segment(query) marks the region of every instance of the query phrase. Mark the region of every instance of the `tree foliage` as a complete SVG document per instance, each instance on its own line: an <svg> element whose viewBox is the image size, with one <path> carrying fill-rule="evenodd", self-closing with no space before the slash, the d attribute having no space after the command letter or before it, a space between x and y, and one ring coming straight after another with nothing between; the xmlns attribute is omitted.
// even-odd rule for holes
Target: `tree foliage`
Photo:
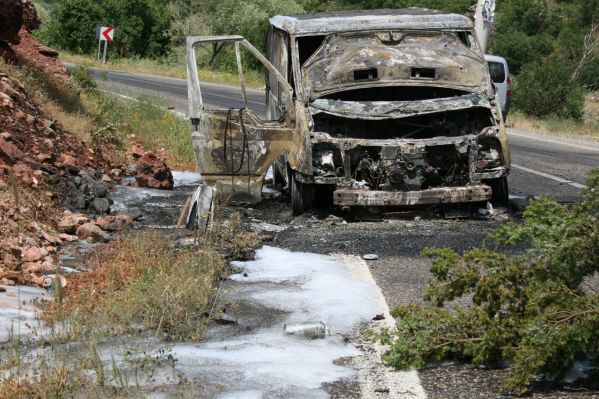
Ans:
<svg viewBox="0 0 599 399"><path fill-rule="evenodd" d="M470 6L476 3L476 0L421 0L417 1L411 0L337 0L335 6L339 9L396 9L401 8L416 7L432 9L463 14L467 11Z"/></svg>
<svg viewBox="0 0 599 399"><path fill-rule="evenodd" d="M521 393L525 391L535 376L543 375L548 378L561 378L572 366L575 360L599 353L599 292L585 282L599 270L599 170L590 174L588 189L584 190L579 203L569 206L560 204L548 197L533 201L525 212L521 223L510 223L497 229L489 238L494 244L471 250L461 255L450 249L426 249L423 254L433 257L432 276L424 295L429 304L412 304L394 309L393 314L399 318L395 331L386 331L379 338L391 346L383 358L396 368L423 367L426 363L448 359L459 359L484 364L505 360L511 361L510 373L504 388ZM472 298L469 305L447 305L458 298Z"/></svg>
<svg viewBox="0 0 599 399"><path fill-rule="evenodd" d="M587 54L599 54L599 48L586 48L584 38L596 29L599 22L599 0L504 0L498 4L496 31L491 40L489 52L505 57L508 61L512 73L517 75L514 90L515 98L514 107L529 115L539 117L554 115L578 120L582 118L583 105L581 88L596 88L599 84L599 59L591 57L588 61L581 64L586 49ZM555 102L555 106L548 106L548 100ZM573 73L579 68L578 73Z"/></svg>
<svg viewBox="0 0 599 399"><path fill-rule="evenodd" d="M555 115L568 119L579 120L583 119L583 110L585 93L578 84L570 80L575 66L574 62L554 57L546 57L527 64L515 82L513 102L515 107L529 115L540 118L549 115Z"/></svg>
<svg viewBox="0 0 599 399"><path fill-rule="evenodd" d="M83 0L63 0L53 10L45 32L49 44L58 48L80 53L90 53L97 47L96 32L97 25L111 26L115 28L115 39L110 45L114 52L123 57L129 56L156 57L167 54L171 48L171 41L168 33L172 19L169 9L167 0L107 0L103 1Z"/></svg>
<svg viewBox="0 0 599 399"><path fill-rule="evenodd" d="M171 8L176 18L173 27L173 36L177 42L182 42L187 35L242 35L264 52L266 47L268 28L268 18L273 15L280 14L296 14L304 11L301 5L292 0L287 1L281 0L257 0L249 1L227 0L176 0L171 2ZM215 45L213 49L212 60L217 56L221 48Z"/></svg>

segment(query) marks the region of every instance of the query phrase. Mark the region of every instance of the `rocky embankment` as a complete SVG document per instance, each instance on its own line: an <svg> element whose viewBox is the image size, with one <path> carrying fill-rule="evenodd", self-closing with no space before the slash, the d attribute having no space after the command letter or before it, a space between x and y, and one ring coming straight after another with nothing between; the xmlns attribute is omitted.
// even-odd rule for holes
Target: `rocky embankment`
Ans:
<svg viewBox="0 0 599 399"><path fill-rule="evenodd" d="M172 174L162 159L140 147L133 148L129 165L110 145L94 145L69 132L69 127L62 125L44 111L24 82L16 78L15 72L22 68L36 69L48 86L66 88L77 96L78 90L63 63L58 59L58 52L39 43L29 32L39 26L39 19L30 0L0 0L0 57L4 58L5 65L0 64L0 285L25 284L44 285L44 276L55 272L58 265L58 250L64 243L77 240L108 242L111 233L125 230L134 224L130 216L112 214L109 193L126 175L136 176L136 186L169 189L173 186Z"/></svg>

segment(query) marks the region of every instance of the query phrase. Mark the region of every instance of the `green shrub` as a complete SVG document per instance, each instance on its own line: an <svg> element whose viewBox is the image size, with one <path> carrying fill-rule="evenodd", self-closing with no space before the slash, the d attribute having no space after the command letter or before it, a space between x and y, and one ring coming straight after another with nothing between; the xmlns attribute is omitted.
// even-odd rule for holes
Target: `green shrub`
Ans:
<svg viewBox="0 0 599 399"><path fill-rule="evenodd" d="M337 0L335 6L340 9L373 9L388 8L395 9L400 8L417 7L433 9L464 14L470 6L476 3L476 0L421 0L417 2L410 0L361 0L357 1L353 0Z"/></svg>
<svg viewBox="0 0 599 399"><path fill-rule="evenodd" d="M522 72L514 82L514 91L513 104L515 108L530 116L541 118L553 115L578 121L582 119L584 102L584 93L578 85L571 82L571 77L574 66L571 62L554 57L541 60L524 65Z"/></svg>
<svg viewBox="0 0 599 399"><path fill-rule="evenodd" d="M93 89L97 88L97 84L95 80L91 75L89 69L83 66L76 66L69 71L79 86L84 89Z"/></svg>
<svg viewBox="0 0 599 399"><path fill-rule="evenodd" d="M561 378L572 366L574 361L597 354L599 346L599 291L587 288L586 280L599 271L599 169L590 174L588 188L583 191L580 202L572 206L561 205L549 197L533 201L524 214L522 223L507 223L489 236L495 247L475 248L461 255L450 249L427 249L423 254L433 257L432 276L424 295L429 304L413 304L394 309L393 314L399 318L395 331L385 331L378 338L391 347L383 359L398 369L422 366L430 362L448 359L461 359L483 364L504 360L511 360L511 370L503 387L521 393L526 391L534 376L543 375L548 378ZM472 298L469 305L445 305L459 298Z"/></svg>
<svg viewBox="0 0 599 399"><path fill-rule="evenodd" d="M111 26L115 28L114 41L109 44L109 55L115 54L121 57L136 56L147 57L156 57L168 54L171 48L169 32L172 19L166 0L110 0L101 2L90 0L63 0L57 8L52 11L51 19L44 28L43 36L48 40L50 45L77 53L91 53L97 48L96 29L98 25Z"/></svg>
<svg viewBox="0 0 599 399"><path fill-rule="evenodd" d="M515 75L519 74L523 66L531 61L540 59L553 52L552 39L549 35L534 35L530 36L523 32L514 28L510 28L504 32L500 31L495 35L491 41L488 53L500 55L508 60L510 72Z"/></svg>

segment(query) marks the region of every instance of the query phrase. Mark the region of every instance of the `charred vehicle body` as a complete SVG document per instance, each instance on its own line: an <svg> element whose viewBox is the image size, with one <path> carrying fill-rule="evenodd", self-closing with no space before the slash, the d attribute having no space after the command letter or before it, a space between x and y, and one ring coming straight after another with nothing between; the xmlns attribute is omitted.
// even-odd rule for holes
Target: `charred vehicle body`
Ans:
<svg viewBox="0 0 599 399"><path fill-rule="evenodd" d="M327 195L336 206L384 207L506 200L510 158L504 126L487 66L470 20L464 16L420 9L407 9L277 16L271 18L267 58L263 56L242 37L188 37L188 84L194 149L206 183L237 195L243 194L256 201L260 199L262 183L268 168L274 163L276 179L282 180L290 192L293 211L297 215L310 207L315 196ZM208 110L202 104L194 50L195 44L226 42L234 43L239 63L241 46L247 48L266 68L266 118L261 117L249 108Z"/></svg>

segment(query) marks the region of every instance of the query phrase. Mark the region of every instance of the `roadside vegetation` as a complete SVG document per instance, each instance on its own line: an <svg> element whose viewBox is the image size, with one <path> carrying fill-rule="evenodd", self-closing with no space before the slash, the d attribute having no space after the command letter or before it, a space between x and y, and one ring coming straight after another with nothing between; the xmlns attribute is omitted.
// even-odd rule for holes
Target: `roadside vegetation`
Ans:
<svg viewBox="0 0 599 399"><path fill-rule="evenodd" d="M176 387L187 382L176 370L176 360L169 351L173 341L201 341L219 301L217 282L227 274L226 260L243 260L251 258L261 241L256 234L243 231L239 214L225 215L219 206L213 228L205 233L200 233L187 240L194 245L178 246L170 234L156 231L139 232L120 237L116 242L104 245L95 252L89 263L90 272L68 276L68 284L64 290L56 289L54 302L43 304L39 332L45 343L41 349L34 341L28 344L15 337L0 347L0 398L51 397L98 397L138 395L160 368L163 380L166 369L166 382Z"/></svg>
<svg viewBox="0 0 599 399"><path fill-rule="evenodd" d="M187 119L168 110L166 105L160 98L144 95L131 99L122 98L96 90L96 83L85 67L74 68L71 72L76 84L72 86L58 86L49 84L44 77L30 70L16 68L5 65L13 75L26 82L31 89L31 94L42 107L59 122L94 148L101 144L109 145L111 149L111 159L125 161L128 149L131 145L140 144L145 148L161 155L172 168L182 170L195 170L196 163L191 144L191 127Z"/></svg>
<svg viewBox="0 0 599 399"><path fill-rule="evenodd" d="M115 143L119 151L123 153L133 144L140 144L146 149L157 152L167 163L171 168L181 170L195 170L196 165L191 142L191 128L188 120L169 111L159 98L148 96L140 96L135 99L125 99L112 95L93 90L83 93L81 99L83 108L86 114L93 119L101 122L101 127L92 131L92 141L99 143Z"/></svg>
<svg viewBox="0 0 599 399"><path fill-rule="evenodd" d="M142 58L122 58L108 59L106 63L97 60L95 56L78 54L62 51L60 57L63 62L77 65L102 69L147 74L186 79L186 67L183 47L177 47L169 57L156 59ZM198 71L201 81L235 86L239 86L239 76L237 72L225 70L213 70L207 67ZM246 70L244 74L244 80L247 87L258 89L264 87L264 76L256 70Z"/></svg>
<svg viewBox="0 0 599 399"><path fill-rule="evenodd" d="M186 74L183 43L187 35L221 35L242 34L261 50L266 50L267 16L276 14L361 9L420 7L465 13L476 0L377 0L373 1L333 0L298 0L290 1L268 0L225 1L201 0L148 0L95 2L91 0L35 0L45 22L35 34L44 42L61 50L65 61L83 65L183 78ZM588 93L599 90L599 0L550 1L503 0L497 6L496 29L491 38L488 52L505 57L508 61L513 75L513 110L517 116L513 122L515 127L530 127L534 130L546 129L559 135L567 125L575 126L568 135L597 136L585 133L599 129L599 124L586 109L584 100ZM198 58L202 81L239 85L233 52L226 46L213 45L202 48ZM117 27L115 41L110 44L109 61L103 65L95 60L96 45L94 31L98 23ZM251 61L245 72L248 87L263 88L263 77L257 68L257 62Z"/></svg>
<svg viewBox="0 0 599 399"><path fill-rule="evenodd" d="M218 301L218 281L228 274L227 261L249 259L261 241L257 235L243 231L239 214L224 214L225 198L214 215L214 227L205 233L197 233L180 245L175 245L177 236L165 232L143 231L123 235L111 244L102 245L87 259L90 272L69 275L65 289L58 286L54 289L54 301L40 304L40 324L34 327L38 333L28 337L13 336L0 345L0 398L30 398L144 396L143 387L161 371L175 390L188 383L176 370L176 360L169 351L175 341L201 341ZM95 82L84 67L74 68L72 75L76 84L59 85L48 82L46 77L27 69L1 64L2 70L28 87L32 100L74 134L82 138L94 149L101 148L112 153L105 156L125 160L128 144L140 143L149 149L164 153L173 165L193 165L188 122L162 107L159 101L147 97L133 101L107 95L95 89ZM30 207L35 219L40 218L39 194L18 188L15 182L14 189L2 191L4 203L15 201Z"/></svg>
<svg viewBox="0 0 599 399"><path fill-rule="evenodd" d="M550 116L543 118L537 118L528 116L520 111L515 111L511 112L507 120L506 125L516 129L564 137L569 137L592 141L599 141L599 97L594 97L589 95L585 101L584 114L584 119L581 121L575 121L562 118L555 116Z"/></svg>
<svg viewBox="0 0 599 399"><path fill-rule="evenodd" d="M596 365L599 345L599 295L597 280L599 269L599 170L590 173L587 189L582 192L579 203L572 205L562 205L548 197L533 201L524 213L522 222L511 222L500 227L487 238L486 245L460 254L451 249L433 248L425 250L423 254L433 258L432 275L424 294L425 304L412 304L393 309L393 315L398 318L396 329L384 332L379 338L391 347L383 359L400 370L446 360L459 360L488 365L509 361L510 373L504 384L504 389L520 394L525 392L533 382L542 378L559 383L576 361L585 361Z"/></svg>

